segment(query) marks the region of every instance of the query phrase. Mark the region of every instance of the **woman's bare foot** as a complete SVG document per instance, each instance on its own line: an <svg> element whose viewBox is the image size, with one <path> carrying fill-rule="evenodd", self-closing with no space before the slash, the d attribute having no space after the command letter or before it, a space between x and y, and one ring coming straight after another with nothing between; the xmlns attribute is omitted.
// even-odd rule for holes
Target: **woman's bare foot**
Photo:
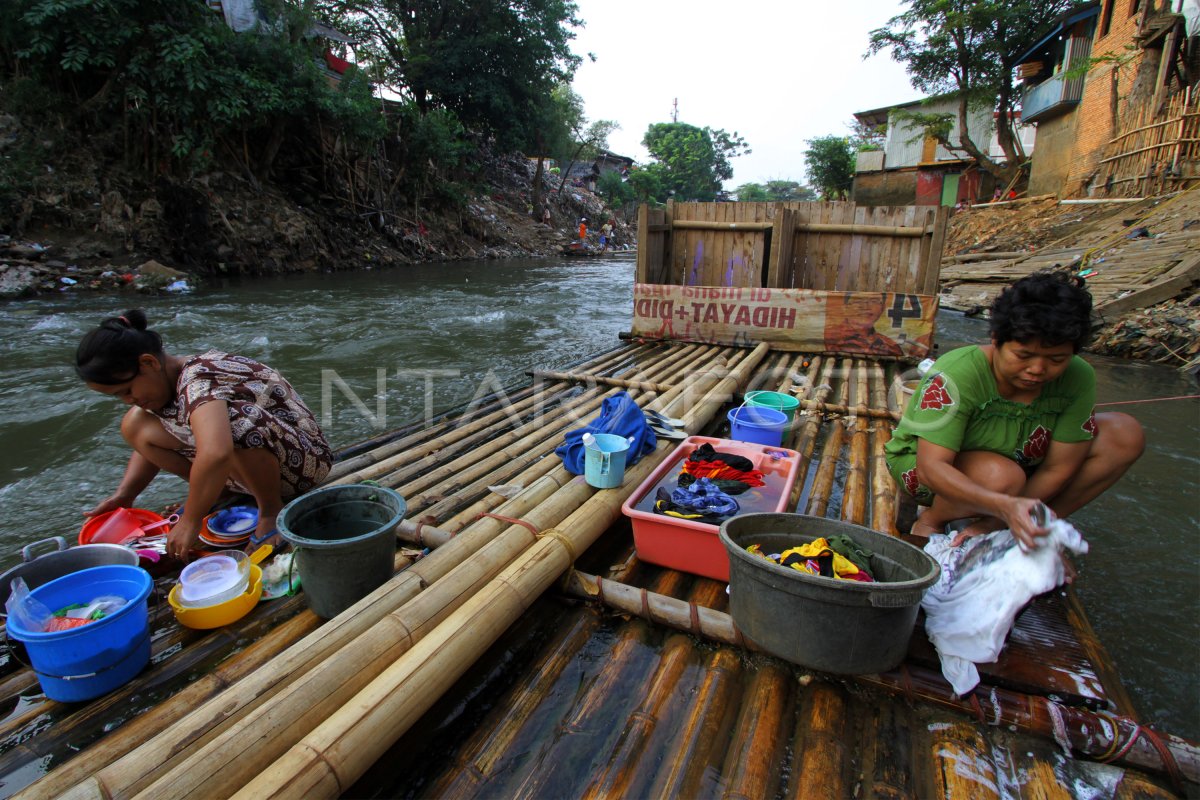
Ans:
<svg viewBox="0 0 1200 800"><path fill-rule="evenodd" d="M1005 527L1005 523L997 517L983 517L973 522L959 532L951 542L952 546L956 547L960 545L968 539L995 531Z"/></svg>
<svg viewBox="0 0 1200 800"><path fill-rule="evenodd" d="M943 532L943 528L923 521L924 515L918 517L911 527L910 535L928 538L934 534L939 534Z"/></svg>
<svg viewBox="0 0 1200 800"><path fill-rule="evenodd" d="M283 539L276 529L276 522L278 511L271 513L265 513L260 510L255 530L245 550L247 554L252 554L260 547L265 544L272 545L276 551L280 550L284 543Z"/></svg>

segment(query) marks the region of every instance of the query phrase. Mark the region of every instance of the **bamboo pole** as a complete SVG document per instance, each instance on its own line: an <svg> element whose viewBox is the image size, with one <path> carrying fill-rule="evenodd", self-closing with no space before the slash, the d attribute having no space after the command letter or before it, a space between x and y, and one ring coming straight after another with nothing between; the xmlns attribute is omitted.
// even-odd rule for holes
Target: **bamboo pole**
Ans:
<svg viewBox="0 0 1200 800"><path fill-rule="evenodd" d="M542 551L550 536L536 537L520 525L514 525L452 571L456 580L441 580L338 651L338 658L327 658L278 694L275 702L251 718L244 715L202 747L195 750L142 792L143 796L159 798L227 796L243 786L322 719L334 720L356 706L355 693L369 691L373 678L388 675L411 654L425 654L425 647L437 647L443 638L428 634L441 630L440 621L474 611L476 600L486 595L491 579L518 554ZM543 503L523 516L539 529L553 525L574 508L592 515L592 524L606 524L612 513L612 495L616 494L616 514L623 498L617 489L597 493L580 506L579 496L587 497L593 490L578 479L554 495L556 503ZM628 471L631 489L654 468L658 460L650 456ZM488 641L503 631L480 622L469 634ZM435 681L467 665L455 662L452 668L444 668ZM204 764L222 763L222 770L215 774L202 768ZM256 741L258 746L250 753L243 747L246 740ZM462 539L457 537L433 554L438 555ZM508 598L493 599L498 609L508 605ZM437 697L422 694L419 701L431 704Z"/></svg>
<svg viewBox="0 0 1200 800"><path fill-rule="evenodd" d="M740 706L740 712L721 773L724 785L723 797L733 800L749 800L775 796L780 776L779 766L783 761L784 732L787 720L792 716L793 696L790 671L776 662L767 662L754 673Z"/></svg>
<svg viewBox="0 0 1200 800"><path fill-rule="evenodd" d="M845 735L848 725L845 691L833 684L820 681L809 684L802 700L802 709L799 715L793 739L795 757L787 794L790 800L838 800L855 794L847 780L850 764ZM820 780L809 780L808 776L820 776Z"/></svg>
<svg viewBox="0 0 1200 800"><path fill-rule="evenodd" d="M896 497L897 487L888 470L885 447L891 436L891 426L886 422L875 419L871 427L871 512L870 527L880 532L896 536L898 532L896 525ZM886 405L887 382L885 369L878 363L871 365L871 404L875 406Z"/></svg>
<svg viewBox="0 0 1200 800"><path fill-rule="evenodd" d="M535 377L593 385L605 385L626 388L633 388L661 393L670 390L671 385L601 376L593 374L560 372L544 370L533 370L530 374Z"/></svg>
<svg viewBox="0 0 1200 800"><path fill-rule="evenodd" d="M960 699L940 673L907 662L896 670L876 675L860 675L853 678L856 682L894 694L917 699L972 716L979 716L991 724L1050 739L1062 733L1075 751L1089 758L1100 759L1160 773L1171 772L1142 726L1126 716L1060 704L1048 698L996 687ZM723 643L754 649L752 644L743 639L728 614L699 608L700 626L693 626L687 603L673 598L649 595L646 602L653 611L655 622ZM1200 746L1180 737L1158 731L1157 735L1185 781L1200 782ZM629 615L645 618L640 600L634 607L627 607L622 599L628 590L642 591L633 587L620 588L611 582L605 582L605 593L593 597Z"/></svg>
<svg viewBox="0 0 1200 800"><path fill-rule="evenodd" d="M676 634L668 638L662 649L659 664L644 690L640 692L641 702L629 717L605 768L597 775L579 796L584 800L598 800L609 797L638 796L642 794L632 785L638 756L644 751L666 713L669 703L688 667L694 664L694 651L690 640L685 636Z"/></svg>
<svg viewBox="0 0 1200 800"><path fill-rule="evenodd" d="M838 414L899 421L900 415L896 412L882 408L869 406L865 403L854 406L827 403L815 401L801 400L801 408L821 413Z"/></svg>
<svg viewBox="0 0 1200 800"><path fill-rule="evenodd" d="M505 794L491 782L504 773L517 743L556 741L549 728L561 724L569 731L574 725L551 716L535 719L535 713L560 680L563 672L599 625L600 617L588 608L569 629L558 636L555 644L546 648L545 655L525 673L525 678L489 716L489 722L479 726L460 752L456 762L428 792L428 796L448 798L473 796L482 791L498 795ZM682 574L674 571L663 571L654 582L655 591L670 592L682 581ZM622 673L620 666L628 656L617 656L618 645L602 662L613 665L601 675L598 683L603 682L606 675ZM642 640L649 628L639 623L641 637L628 627L622 634L622 641ZM609 688L619 687L622 682L618 679L613 687L599 688L595 693L601 697L612 697Z"/></svg>
<svg viewBox="0 0 1200 800"><path fill-rule="evenodd" d="M263 770L238 793L243 797L290 796L294 794L334 796L348 788L457 678L574 560L616 519L630 490L601 490L553 530L543 533L538 541L397 660L349 702L306 735L273 764L269 756L254 768ZM769 347L761 343L684 416L690 427L705 424L735 388L746 379L765 356ZM664 444L657 453L634 466L632 480L641 480L668 452ZM173 787L173 777L187 771L180 768L159 781L162 791ZM236 773L236 780L250 777L227 767L220 772L222 782ZM201 795L212 789L196 786Z"/></svg>
<svg viewBox="0 0 1200 800"><path fill-rule="evenodd" d="M822 449L820 461L808 501L807 513L816 516L825 516L831 496L836 473L836 467L840 458L846 426L845 420L840 418L833 423ZM851 359L840 359L837 370L844 374L838 390L839 403L845 406L848 402L850 386L849 376Z"/></svg>
<svg viewBox="0 0 1200 800"><path fill-rule="evenodd" d="M482 548L504 531L518 526L487 518L376 590L362 601L279 655L266 668L253 672L201 707L180 708L178 703L163 704L160 708L172 708L175 724L153 739L136 743L136 749L111 755L95 753L103 748L90 748L85 755L102 764L101 768L89 770L89 777L64 797L127 797L147 784L162 769L190 749L195 750L227 729L231 720L245 718L268 699L281 693L347 644L380 625L390 612L416 597L425 586L435 585L464 563L475 564ZM550 479L531 486L503 507L507 516L521 518L555 494L556 482ZM56 797L63 793L53 773L32 787L31 797ZM570 476L562 469L558 479L567 484Z"/></svg>
<svg viewBox="0 0 1200 800"><path fill-rule="evenodd" d="M868 744L865 760L863 787L867 796L900 798L917 796L914 786L914 761L910 744L918 734L913 731L914 703L873 703L873 713L870 719L872 735L867 738Z"/></svg>
<svg viewBox="0 0 1200 800"><path fill-rule="evenodd" d="M318 628L324 622L309 611L304 611L274 629L270 633L195 680L177 694L144 713L136 716L106 736L101 744L87 748L62 764L16 795L21 798L57 798L75 784L86 779L96 771L142 744L166 733L193 709L199 707L218 693L245 677L265 668L286 648ZM78 748L77 744L68 742L66 746ZM7 786L12 789L11 776ZM46 753L33 758L45 758Z"/></svg>
<svg viewBox="0 0 1200 800"><path fill-rule="evenodd" d="M933 764L933 782L942 797L969 797L981 800L996 800L1000 798L994 764L990 756L988 743L974 726L962 722L937 727L933 732L930 753Z"/></svg>
<svg viewBox="0 0 1200 800"><path fill-rule="evenodd" d="M730 648L720 648L711 654L705 666L702 683L692 699L690 713L679 727L675 737L676 745L663 757L660 771L646 796L666 798L701 796L700 786L705 770L719 768L718 760L723 753L721 746L731 722L726 711L734 701L742 671L742 663L736 651Z"/></svg>
<svg viewBox="0 0 1200 800"><path fill-rule="evenodd" d="M160 662L124 685L82 707L45 700L20 704L27 707L25 712L5 720L8 733L19 735L0 757L0 775L9 775L24 765L52 756L70 758L89 743L104 737L115 721L128 715L128 710L145 704L144 696L174 689L199 667L234 651L241 642L253 641L265 635L277 621L292 615L303 608L303 598L295 597L260 607L246 617L222 629L205 632L178 627L154 643L154 652ZM43 726L47 717L58 718L50 729L32 737L22 728L35 719L40 719ZM166 623L161 609L155 615L161 625ZM291 642L282 642L277 649L281 649ZM37 678L28 670L35 684ZM177 654L167 657L175 649Z"/></svg>
<svg viewBox="0 0 1200 800"><path fill-rule="evenodd" d="M792 448L801 454L797 475L789 502L789 508L797 508L804 492L820 427L824 421L820 415L809 415L801 429L793 437ZM836 359L828 358L824 362L814 361L809 374L810 379L819 365L820 376L814 387L815 398L822 400L832 392L831 382Z"/></svg>
<svg viewBox="0 0 1200 800"><path fill-rule="evenodd" d="M866 517L868 456L869 450L869 436L865 419L852 415L849 420L852 430L849 447L849 466L842 501L841 520L861 525ZM866 363L863 359L855 359L854 373L855 379L854 391L856 407L861 408L867 406L868 386Z"/></svg>

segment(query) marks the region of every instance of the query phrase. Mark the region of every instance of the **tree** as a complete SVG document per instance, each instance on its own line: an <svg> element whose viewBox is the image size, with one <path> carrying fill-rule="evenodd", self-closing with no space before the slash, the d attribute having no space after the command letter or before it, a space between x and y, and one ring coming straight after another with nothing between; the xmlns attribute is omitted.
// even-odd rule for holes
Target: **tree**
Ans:
<svg viewBox="0 0 1200 800"><path fill-rule="evenodd" d="M848 196L852 186L855 169L855 154L849 137L832 135L807 140L808 147L805 151L806 171L810 182L826 200L844 199Z"/></svg>
<svg viewBox="0 0 1200 800"><path fill-rule="evenodd" d="M565 0L511 0L501 3L484 0L323 0L322 8L362 39L362 54L380 65L383 81L410 96L422 111L438 108L450 109L467 127L492 133L502 148L518 148L534 140L534 129L544 118L545 105L557 85L569 82L580 60L569 48L573 28L581 24L575 3Z"/></svg>
<svg viewBox="0 0 1200 800"><path fill-rule="evenodd" d="M1016 100L1012 78L1016 58L1045 31L1053 20L1080 0L905 0L908 10L890 19L886 25L871 32L868 56L889 49L894 60L905 65L915 88L929 95L957 99L957 114L913 114L910 118L944 147L973 157L983 169L1008 183L1020 167L1014 112ZM1005 157L1002 163L987 154L987 142L973 142L966 126L970 110L997 111L997 139Z"/></svg>
<svg viewBox="0 0 1200 800"><path fill-rule="evenodd" d="M810 188L795 181L785 180L768 180L766 184L752 183L743 184L736 189L737 201L742 202L783 202L816 200L816 193Z"/></svg>
<svg viewBox="0 0 1200 800"><path fill-rule="evenodd" d="M685 123L651 123L642 142L660 168L656 171L663 190L681 200L712 201L720 189L722 181L731 179L734 173L729 158L752 152L743 139L735 132L731 134L721 129L701 128Z"/></svg>
<svg viewBox="0 0 1200 800"><path fill-rule="evenodd" d="M608 170L602 173L597 183L598 190L609 207L622 209L636 198L635 189L615 170Z"/></svg>

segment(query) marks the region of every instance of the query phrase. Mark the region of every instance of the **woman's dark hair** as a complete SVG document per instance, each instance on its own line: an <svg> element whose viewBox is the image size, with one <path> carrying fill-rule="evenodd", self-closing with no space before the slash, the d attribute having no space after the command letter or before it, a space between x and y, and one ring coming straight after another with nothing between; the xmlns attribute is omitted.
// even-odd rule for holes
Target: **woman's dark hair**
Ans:
<svg viewBox="0 0 1200 800"><path fill-rule="evenodd" d="M1039 341L1048 347L1070 342L1078 353L1090 340L1092 300L1081 277L1061 271L1039 271L1022 278L1006 289L994 300L991 307L990 334L997 346L1009 341L1027 342Z"/></svg>
<svg viewBox="0 0 1200 800"><path fill-rule="evenodd" d="M143 311L134 309L106 319L96 328L85 335L78 346L76 354L76 372L84 381L104 385L114 385L130 380L139 372L139 356L147 353L160 357L163 353L162 340L158 333L147 329L147 318Z"/></svg>

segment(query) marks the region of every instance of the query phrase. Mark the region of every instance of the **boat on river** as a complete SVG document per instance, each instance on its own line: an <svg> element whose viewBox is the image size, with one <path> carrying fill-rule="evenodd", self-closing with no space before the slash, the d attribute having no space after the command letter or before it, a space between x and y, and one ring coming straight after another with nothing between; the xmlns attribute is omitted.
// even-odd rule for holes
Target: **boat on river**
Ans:
<svg viewBox="0 0 1200 800"><path fill-rule="evenodd" d="M801 454L788 508L901 537L910 519L882 459L911 365L931 347L945 209L855 209L848 204L676 204L666 211L641 210L632 325L628 339L563 371L534 371L529 383L342 450L328 484L376 483L399 491L409 503L393 578L342 614L323 622L305 608L303 594L263 603L234 625L206 632L178 627L165 603L152 604L152 665L124 687L88 704L59 704L40 696L36 676L9 656L0 694L5 702L0 770L4 794L26 797L564 797L570 796L885 797L1177 797L1200 776L1195 744L1143 726L1071 589L1041 596L1021 615L999 662L981 666L982 684L968 697L956 697L938 670L936 656L918 625L899 668L853 677L817 673L752 650L729 617L724 583L639 560L621 506L675 448L668 439L630 468L619 488L596 490L565 470L552 450L619 391L644 408L680 420L686 434L728 437L727 411L753 389L781 392L799 399L799 414L782 445Z"/></svg>

